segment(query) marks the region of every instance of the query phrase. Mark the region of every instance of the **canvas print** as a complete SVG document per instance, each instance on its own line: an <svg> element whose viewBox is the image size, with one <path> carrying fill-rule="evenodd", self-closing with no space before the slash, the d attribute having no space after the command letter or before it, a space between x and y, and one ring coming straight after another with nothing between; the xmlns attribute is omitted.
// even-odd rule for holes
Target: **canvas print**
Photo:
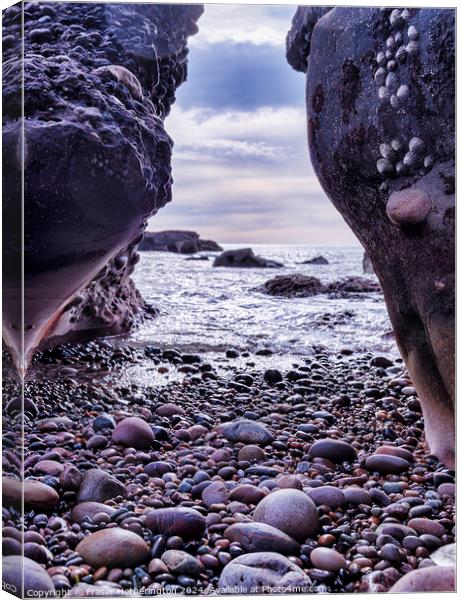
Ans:
<svg viewBox="0 0 462 600"><path fill-rule="evenodd" d="M455 591L455 10L451 8L168 3L35 1L17 3L3 10L3 404L2 498L3 590L22 598L119 596L353 593Z"/></svg>

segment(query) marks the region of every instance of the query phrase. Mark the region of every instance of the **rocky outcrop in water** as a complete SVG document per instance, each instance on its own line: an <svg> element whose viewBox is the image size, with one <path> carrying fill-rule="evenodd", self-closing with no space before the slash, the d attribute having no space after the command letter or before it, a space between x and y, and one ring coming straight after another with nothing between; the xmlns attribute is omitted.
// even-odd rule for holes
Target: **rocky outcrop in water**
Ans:
<svg viewBox="0 0 462 600"><path fill-rule="evenodd" d="M376 293L382 291L379 285L364 278L353 276L345 278L339 281L323 284L318 278L297 273L277 276L266 282L256 290L269 295L291 298L301 297L308 297L316 294L325 293L335 297L351 297L351 294L355 294Z"/></svg>
<svg viewBox="0 0 462 600"><path fill-rule="evenodd" d="M304 261L299 264L303 264L322 265L327 265L330 263L329 262L326 258L321 255L320 255Z"/></svg>
<svg viewBox="0 0 462 600"><path fill-rule="evenodd" d="M198 233L191 231L161 231L157 232L146 232L141 242L138 247L138 251L160 251L187 254L193 254L198 252L207 251L214 252L223 250L221 246L212 240L205 240L201 239Z"/></svg>
<svg viewBox="0 0 462 600"><path fill-rule="evenodd" d="M138 259L136 250L149 217L171 200L171 141L162 123L175 99L175 90L187 78L187 37L197 32L196 22L203 10L200 5L65 3L25 3L24 8L24 178L24 296L26 364L33 350L46 338L66 339L90 333L120 333L129 329L145 306L129 277ZM21 154L21 4L3 11L3 97L4 101L3 152L4 219L10 225L5 242L4 338L21 363L21 322L17 306L21 304L20 258Z"/></svg>
<svg viewBox="0 0 462 600"><path fill-rule="evenodd" d="M454 11L446 9L336 8L321 16L318 9L304 7L297 10L288 39L287 57L295 69L306 72L308 135L312 163L322 186L371 257L383 290L389 313L400 349L422 401L427 440L432 452L448 465L454 464L454 351L455 315L454 297L455 137L455 90Z"/></svg>
<svg viewBox="0 0 462 600"><path fill-rule="evenodd" d="M252 249L248 248L244 248L245 249L229 250L224 252L215 258L213 265L215 267L249 268L279 268L284 266L281 263L255 255Z"/></svg>
<svg viewBox="0 0 462 600"><path fill-rule="evenodd" d="M293 274L276 276L262 285L256 290L263 293L274 296L280 296L289 298L302 297L307 297L324 292L325 287L318 278L295 273Z"/></svg>

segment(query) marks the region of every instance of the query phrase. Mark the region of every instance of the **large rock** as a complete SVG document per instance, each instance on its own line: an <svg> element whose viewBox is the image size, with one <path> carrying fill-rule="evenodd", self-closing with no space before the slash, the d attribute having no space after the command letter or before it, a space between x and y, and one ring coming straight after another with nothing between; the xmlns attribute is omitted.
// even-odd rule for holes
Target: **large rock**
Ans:
<svg viewBox="0 0 462 600"><path fill-rule="evenodd" d="M127 417L118 423L112 434L112 440L114 443L138 449L149 449L155 438L154 433L150 425L145 421L139 417Z"/></svg>
<svg viewBox="0 0 462 600"><path fill-rule="evenodd" d="M455 591L455 568L447 566L430 566L411 571L399 579L388 592L395 593L435 592L451 592Z"/></svg>
<svg viewBox="0 0 462 600"><path fill-rule="evenodd" d="M303 491L287 488L285 489L277 490L271 493L259 502L254 512L254 520L258 522L262 522L272 526L284 532L297 541L302 541L316 532L319 524L318 517L318 513L314 502Z"/></svg>
<svg viewBox="0 0 462 600"><path fill-rule="evenodd" d="M96 569L103 566L110 567L133 567L144 563L149 555L149 550L148 546L142 537L128 530L117 527L100 530L91 534L82 540L76 547L76 552L82 556L86 562Z"/></svg>
<svg viewBox="0 0 462 600"><path fill-rule="evenodd" d="M10 477L2 477L2 496L4 507L12 506L17 508L21 508L22 500L27 508L39 511L48 511L53 509L59 502L59 495L53 488L39 481L27 479L22 482L20 480Z"/></svg>
<svg viewBox="0 0 462 600"><path fill-rule="evenodd" d="M274 437L265 426L255 421L246 419L242 419L235 421L222 424L219 428L220 433L230 442L241 442L245 444L257 444L263 446L270 444L274 441Z"/></svg>
<svg viewBox="0 0 462 600"><path fill-rule="evenodd" d="M163 534L167 536L177 536L181 537L185 540L200 539L204 532L206 527L206 520L198 511L187 507L173 507L169 508L163 508L150 511L146 514L146 526L153 531L153 533Z"/></svg>
<svg viewBox="0 0 462 600"><path fill-rule="evenodd" d="M98 514L104 513L110 516L115 512L116 512L116 508L110 506L99 502L89 501L78 503L72 510L71 515L72 521L79 524L86 518L93 519L94 516Z"/></svg>
<svg viewBox="0 0 462 600"><path fill-rule="evenodd" d="M334 463L353 462L356 458L356 450L348 443L341 440L325 438L317 441L313 443L309 450L309 456L313 458L325 458Z"/></svg>
<svg viewBox="0 0 462 600"><path fill-rule="evenodd" d="M439 548L430 555L431 560L438 566L455 566L456 562L456 544L452 543Z"/></svg>
<svg viewBox="0 0 462 600"><path fill-rule="evenodd" d="M221 574L218 585L218 593L223 594L237 594L241 595L262 593L285 594L292 592L303 593L311 592L311 580L303 571L286 557L275 552L259 552L242 555L236 558L226 565Z"/></svg>
<svg viewBox="0 0 462 600"><path fill-rule="evenodd" d="M377 471L383 474L399 474L409 469L410 465L407 461L397 456L386 454L373 454L366 459L365 464L366 468L372 471Z"/></svg>
<svg viewBox="0 0 462 600"><path fill-rule="evenodd" d="M171 141L162 123L175 99L175 88L187 79L187 37L197 32L196 21L204 9L199 5L64 3L30 3L23 37L21 33L20 5L10 7L3 12L3 35L8 41L3 47L3 89L4 111L3 142L3 216L6 222L4 252L4 337L22 370L21 284L21 176L23 165L18 149L23 128L27 150L24 165L24 320L24 349L27 363L34 349L47 337L59 342L89 335L127 332L145 306L130 277L139 257L136 251L148 219L171 199ZM24 122L21 118L21 90L24 86Z"/></svg>
<svg viewBox="0 0 462 600"><path fill-rule="evenodd" d="M15 596L24 598L33 597L54 597L55 588L52 579L44 568L36 562L27 557L22 557L19 555L11 555L2 557L2 588L4 592L9 592Z"/></svg>
<svg viewBox="0 0 462 600"><path fill-rule="evenodd" d="M201 568L201 564L197 559L186 552L179 550L169 550L162 554L161 559L168 568L169 571L175 575L188 575L196 577L200 574Z"/></svg>
<svg viewBox="0 0 462 600"><path fill-rule="evenodd" d="M90 502L96 502L103 503L107 500L120 496L125 497L127 494L125 487L122 483L108 473L101 469L95 468L87 471L84 476L77 494L77 503Z"/></svg>
<svg viewBox="0 0 462 600"><path fill-rule="evenodd" d="M245 552L254 552L271 551L278 552L284 555L296 555L300 550L299 544L291 537L279 529L265 523L243 522L233 524L225 530L224 537L233 542L238 542Z"/></svg>
<svg viewBox="0 0 462 600"><path fill-rule="evenodd" d="M174 231L145 232L143 239L139 245L138 250L143 251L161 251L185 254L192 254L203 251L223 251L220 245L213 241L201 239L198 233L191 231Z"/></svg>
<svg viewBox="0 0 462 600"><path fill-rule="evenodd" d="M284 266L276 261L263 258L254 254L253 250L249 248L244 249L230 250L224 252L215 258L213 265L215 267L253 268L279 268Z"/></svg>
<svg viewBox="0 0 462 600"><path fill-rule="evenodd" d="M454 283L455 259L455 13L453 9L409 9L338 7L331 10L299 7L287 39L287 57L294 68L306 73L308 139L312 163L324 189L370 256L382 288L397 341L421 401L426 430L426 440L432 453L450 467L454 465L454 392L455 318Z"/></svg>

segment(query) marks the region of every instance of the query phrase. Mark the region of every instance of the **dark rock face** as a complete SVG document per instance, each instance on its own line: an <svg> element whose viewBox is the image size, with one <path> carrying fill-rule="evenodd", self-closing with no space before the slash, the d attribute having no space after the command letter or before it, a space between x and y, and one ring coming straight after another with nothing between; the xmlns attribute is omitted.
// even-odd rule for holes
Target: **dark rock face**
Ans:
<svg viewBox="0 0 462 600"><path fill-rule="evenodd" d="M162 251L186 254L192 254L203 251L222 251L222 247L212 240L202 240L197 232L189 231L161 231L159 232L146 232L141 242L137 248L141 251Z"/></svg>
<svg viewBox="0 0 462 600"><path fill-rule="evenodd" d="M230 250L224 252L214 259L213 267L225 267L248 268L279 268L284 266L281 263L263 258L254 254L253 250L249 248L244 249Z"/></svg>
<svg viewBox="0 0 462 600"><path fill-rule="evenodd" d="M455 137L454 10L336 8L319 17L319 9L298 8L288 38L288 60L295 68L307 73L307 101L308 135L312 163L324 189L359 239L372 260L383 291L398 343L421 400L426 427L426 438L432 452L449 467L454 464L454 227L455 205L454 165Z"/></svg>
<svg viewBox="0 0 462 600"><path fill-rule="evenodd" d="M175 99L175 90L187 77L187 37L197 32L196 21L202 12L202 6L131 4L63 3L25 3L24 8L24 78L25 194L24 221L25 364L42 340L49 338L68 339L73 336L118 333L128 330L145 306L130 277L138 258L136 250L148 219L171 199L171 140L163 128L163 121ZM20 353L20 328L16 306L20 302L21 284L17 270L20 247L20 222L21 140L20 48L21 6L16 5L3 11L3 32L9 42L3 45L4 76L3 81L4 106L3 153L4 218L11 227L5 240L6 256L4 337L17 358Z"/></svg>

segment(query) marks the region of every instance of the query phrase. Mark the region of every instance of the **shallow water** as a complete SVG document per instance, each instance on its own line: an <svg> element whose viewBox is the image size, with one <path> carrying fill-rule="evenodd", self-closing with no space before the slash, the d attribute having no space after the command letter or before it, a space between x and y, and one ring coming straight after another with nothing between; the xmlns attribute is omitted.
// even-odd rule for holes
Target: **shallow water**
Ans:
<svg viewBox="0 0 462 600"><path fill-rule="evenodd" d="M314 247L299 245L254 245L253 247L256 254L282 262L286 267L279 269L241 269L212 267L214 253L207 253L211 258L207 261L187 260L184 255L155 252L143 252L134 278L145 299L160 310L160 316L144 324L132 335L132 339L165 347L171 346L187 351L220 352L229 347L252 352L262 348L270 348L274 353L295 356L312 354L314 346L323 346L334 352L346 347L357 351L395 352L394 343L385 335L391 330L382 294L364 294L364 298L332 299L323 294L307 298L287 299L265 295L253 289L276 275L297 272L318 277L325 283L339 280L348 276L362 276L362 249L354 247ZM321 254L329 261L328 265L303 265L297 263ZM245 247L243 244L224 245L225 249Z"/></svg>

